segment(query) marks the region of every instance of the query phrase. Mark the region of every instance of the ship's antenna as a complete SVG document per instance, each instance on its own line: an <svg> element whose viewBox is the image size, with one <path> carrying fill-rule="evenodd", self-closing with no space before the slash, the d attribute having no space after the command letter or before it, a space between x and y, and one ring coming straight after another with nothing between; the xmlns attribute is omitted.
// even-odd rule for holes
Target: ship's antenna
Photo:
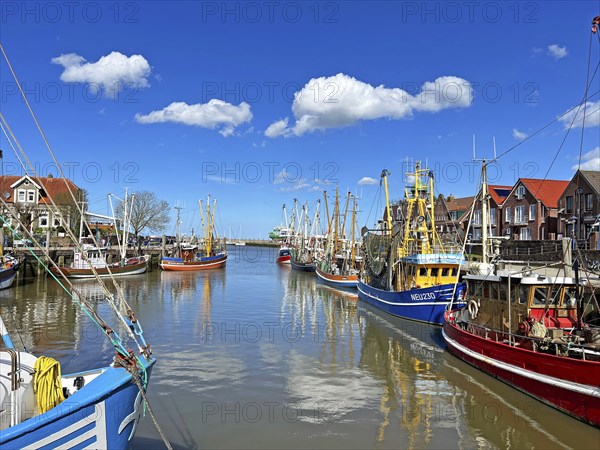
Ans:
<svg viewBox="0 0 600 450"><path fill-rule="evenodd" d="M494 158L494 162L496 159L496 144L495 135L493 138L493 142Z"/></svg>

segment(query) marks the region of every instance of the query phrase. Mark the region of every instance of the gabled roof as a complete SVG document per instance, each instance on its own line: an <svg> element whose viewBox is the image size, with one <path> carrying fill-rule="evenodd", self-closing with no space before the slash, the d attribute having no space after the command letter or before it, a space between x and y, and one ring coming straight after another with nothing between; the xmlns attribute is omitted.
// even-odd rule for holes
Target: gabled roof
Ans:
<svg viewBox="0 0 600 450"><path fill-rule="evenodd" d="M41 185L37 184L35 180L28 175L24 175L26 176L18 177L15 182L10 185L10 187L14 189L15 188L20 184L28 180L38 189L41 189Z"/></svg>
<svg viewBox="0 0 600 450"><path fill-rule="evenodd" d="M505 199L510 193L513 187L514 186L498 185L488 185L488 191L490 196L498 206L502 205Z"/></svg>
<svg viewBox="0 0 600 450"><path fill-rule="evenodd" d="M471 197L455 198L451 200L446 199L446 205L449 212L456 211L464 211L469 210L474 200L474 196L469 196Z"/></svg>
<svg viewBox="0 0 600 450"><path fill-rule="evenodd" d="M67 200L68 193L67 184L75 194L79 189L72 181L63 178L41 177L29 177L36 185L41 187L40 203L45 204L50 204L49 197L56 199L60 196L62 201ZM0 176L0 194L5 202L14 204L15 200L13 194L15 189L11 186L16 186L20 180L28 176L22 176L8 175L6 176ZM4 195L8 192L8 196Z"/></svg>
<svg viewBox="0 0 600 450"><path fill-rule="evenodd" d="M600 171L593 171L581 170L579 171L586 180L588 183L590 185L597 195L600 195Z"/></svg>
<svg viewBox="0 0 600 450"><path fill-rule="evenodd" d="M557 208L559 199L562 194L570 182L571 181L559 180L538 179L526 178L520 178L513 188L512 192L521 183L535 198L543 203L547 208Z"/></svg>

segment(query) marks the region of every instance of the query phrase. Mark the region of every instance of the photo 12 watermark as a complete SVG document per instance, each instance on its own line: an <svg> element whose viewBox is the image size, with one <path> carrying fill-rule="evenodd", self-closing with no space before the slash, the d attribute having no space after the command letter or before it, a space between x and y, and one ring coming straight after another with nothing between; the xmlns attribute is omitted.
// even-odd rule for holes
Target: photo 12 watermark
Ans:
<svg viewBox="0 0 600 450"><path fill-rule="evenodd" d="M123 183L132 184L136 184L140 181L138 177L140 170L138 163L131 161L121 162L117 161L113 162L84 161L65 161L60 164L62 172L65 178L77 184L79 182L92 183L97 183L101 181L110 181L116 184ZM56 178L60 176L60 172L55 162L47 162L43 163L37 162L33 163L33 169L26 172L22 165L16 162L2 162L2 175L11 176L24 176L35 172L35 176Z"/></svg>
<svg viewBox="0 0 600 450"><path fill-rule="evenodd" d="M208 23L212 22L229 23L272 24L277 23L294 24L302 22L309 22L321 24L335 24L339 23L340 2L326 1L263 1L259 2L253 1L202 1L201 6L201 23Z"/></svg>
<svg viewBox="0 0 600 450"><path fill-rule="evenodd" d="M76 23L95 24L101 22L106 22L128 24L140 23L140 9L144 2L130 1L2 1L0 5L0 24L19 22L25 24L72 24Z"/></svg>

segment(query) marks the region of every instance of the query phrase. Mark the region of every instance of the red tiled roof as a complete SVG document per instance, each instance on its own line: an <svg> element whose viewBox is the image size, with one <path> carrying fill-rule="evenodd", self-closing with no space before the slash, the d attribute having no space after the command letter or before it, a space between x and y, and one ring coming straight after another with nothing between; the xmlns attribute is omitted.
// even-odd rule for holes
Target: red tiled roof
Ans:
<svg viewBox="0 0 600 450"><path fill-rule="evenodd" d="M80 189L69 179L46 177L30 177L33 181L44 188L45 195L41 196L39 203L44 204L50 204L48 197L52 197L56 201L63 201L70 197L68 192L67 185L68 184L74 194ZM13 194L14 190L10 186L23 178L23 176L7 175L5 176L0 176L0 194L6 203L14 203L15 201ZM9 197L4 197L5 193L9 193Z"/></svg>
<svg viewBox="0 0 600 450"><path fill-rule="evenodd" d="M505 199L509 194L513 187L514 186L496 185L488 185L488 191L490 196L498 206L502 205L502 204Z"/></svg>
<svg viewBox="0 0 600 450"><path fill-rule="evenodd" d="M550 180L525 178L521 178L520 181L533 196L544 204L547 208L557 208L559 199L562 194L568 185L570 181L560 180Z"/></svg>

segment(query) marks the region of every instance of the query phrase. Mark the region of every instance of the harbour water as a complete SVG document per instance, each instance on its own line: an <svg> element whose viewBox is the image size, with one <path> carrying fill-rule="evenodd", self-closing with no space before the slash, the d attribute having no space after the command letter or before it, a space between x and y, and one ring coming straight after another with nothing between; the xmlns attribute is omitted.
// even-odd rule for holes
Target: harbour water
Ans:
<svg viewBox="0 0 600 450"><path fill-rule="evenodd" d="M440 328L396 319L359 301L355 293L338 291L318 283L316 276L274 264L276 249L247 246L231 247L226 269L185 273L155 271L119 280L141 323L158 361L151 378L149 398L162 427L174 448L419 448L520 448L537 449L560 448L600 448L600 431L552 409L461 362L445 352ZM112 346L70 300L56 282L41 276L0 292L0 311L13 335L17 346L25 345L29 351L60 359L63 373L98 367L112 360ZM149 416L139 423L134 441L135 449L164 448ZM102 315L109 309L93 282L81 282L81 289L97 296L96 305Z"/></svg>

